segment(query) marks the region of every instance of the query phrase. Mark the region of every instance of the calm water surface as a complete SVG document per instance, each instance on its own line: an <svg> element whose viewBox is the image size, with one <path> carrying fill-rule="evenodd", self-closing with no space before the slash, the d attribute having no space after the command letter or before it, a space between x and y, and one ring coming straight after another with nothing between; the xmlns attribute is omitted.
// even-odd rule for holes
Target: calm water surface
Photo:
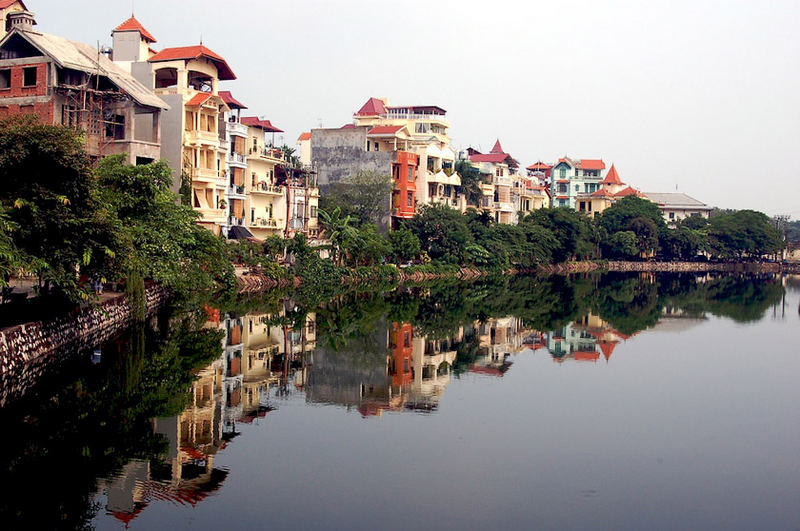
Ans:
<svg viewBox="0 0 800 531"><path fill-rule="evenodd" d="M133 529L226 528L442 528L797 529L800 524L800 314L800 280L774 277L609 276L547 279L515 279L492 283L415 289L381 296L362 295L307 308L292 299L219 314L211 310L195 321L168 315L103 347L101 353L81 353L30 396L0 412L5 430L1 476L10 492L0 507L4 527Z"/></svg>

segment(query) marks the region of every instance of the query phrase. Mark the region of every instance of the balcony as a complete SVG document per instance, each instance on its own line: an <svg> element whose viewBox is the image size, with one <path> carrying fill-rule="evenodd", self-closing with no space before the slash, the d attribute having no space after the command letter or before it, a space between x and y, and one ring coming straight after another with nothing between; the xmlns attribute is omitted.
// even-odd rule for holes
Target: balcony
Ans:
<svg viewBox="0 0 800 531"><path fill-rule="evenodd" d="M283 187L279 186L271 185L265 182L259 182L251 186L251 193L262 193L276 195L283 195Z"/></svg>
<svg viewBox="0 0 800 531"><path fill-rule="evenodd" d="M281 150L273 148L250 148L248 152L248 157L257 157L267 159L274 161L283 161L283 153Z"/></svg>
<svg viewBox="0 0 800 531"><path fill-rule="evenodd" d="M392 112L380 115L382 118L389 119L416 120L421 120L439 123L450 126L447 119L444 115L416 113L412 112Z"/></svg>
<svg viewBox="0 0 800 531"><path fill-rule="evenodd" d="M252 226L257 228L261 228L276 229L283 228L283 220L276 218L256 218Z"/></svg>
<svg viewBox="0 0 800 531"><path fill-rule="evenodd" d="M230 185L227 189L226 195L231 198L245 198L246 194L244 185L236 186L238 185Z"/></svg>
<svg viewBox="0 0 800 531"><path fill-rule="evenodd" d="M248 136L248 126L244 125L239 122L232 121L228 121L226 124L226 129L230 135L234 135L246 137Z"/></svg>
<svg viewBox="0 0 800 531"><path fill-rule="evenodd" d="M209 131L187 130L185 133L186 142L188 143L204 145L211 145L215 146L219 145L219 138L216 131Z"/></svg>
<svg viewBox="0 0 800 531"><path fill-rule="evenodd" d="M512 179L509 177L505 177L495 176L493 180L494 184L500 186L512 186Z"/></svg>
<svg viewBox="0 0 800 531"><path fill-rule="evenodd" d="M507 212L514 212L514 209L512 204L508 202L494 202L493 204L493 208L500 211Z"/></svg>
<svg viewBox="0 0 800 531"><path fill-rule="evenodd" d="M234 152L228 152L227 161L233 163L237 163L242 164L246 166L247 160L245 155Z"/></svg>
<svg viewBox="0 0 800 531"><path fill-rule="evenodd" d="M195 207L195 210L201 214L201 220L199 221L207 222L224 223L225 219L225 209L217 209L209 208Z"/></svg>
<svg viewBox="0 0 800 531"><path fill-rule="evenodd" d="M228 220L229 225L232 226L244 226L244 218L242 217L230 216Z"/></svg>
<svg viewBox="0 0 800 531"><path fill-rule="evenodd" d="M203 168L192 168L191 173L192 180L198 182L212 183L216 183L220 176L219 172L215 169Z"/></svg>

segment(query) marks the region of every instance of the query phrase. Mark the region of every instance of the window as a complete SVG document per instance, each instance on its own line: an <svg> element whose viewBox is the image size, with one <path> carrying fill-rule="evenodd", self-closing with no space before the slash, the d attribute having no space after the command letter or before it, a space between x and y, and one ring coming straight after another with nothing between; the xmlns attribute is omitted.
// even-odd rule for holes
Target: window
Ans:
<svg viewBox="0 0 800 531"><path fill-rule="evenodd" d="M11 85L11 69L0 69L0 89L9 89Z"/></svg>
<svg viewBox="0 0 800 531"><path fill-rule="evenodd" d="M559 184L558 191L561 193L566 193L567 191L567 185L565 184Z"/></svg>
<svg viewBox="0 0 800 531"><path fill-rule="evenodd" d="M23 68L23 87L33 87L37 85L37 67L30 67L26 68Z"/></svg>
<svg viewBox="0 0 800 531"><path fill-rule="evenodd" d="M125 136L125 119L124 115L113 115L106 121L105 128L105 134L106 138L112 138L116 140L122 140Z"/></svg>
<svg viewBox="0 0 800 531"><path fill-rule="evenodd" d="M310 217L312 218L316 218L317 216L317 206L312 206L314 205L310 206Z"/></svg>
<svg viewBox="0 0 800 531"><path fill-rule="evenodd" d="M406 348L410 347L410 333L406 331L405 333L404 331L404 347Z"/></svg>
<svg viewBox="0 0 800 531"><path fill-rule="evenodd" d="M407 192L407 206L412 207L413 205L413 192Z"/></svg>
<svg viewBox="0 0 800 531"><path fill-rule="evenodd" d="M408 181L410 182L414 182L414 167L412 166L408 166Z"/></svg>
<svg viewBox="0 0 800 531"><path fill-rule="evenodd" d="M579 192L580 185L576 184L575 187L575 192Z"/></svg>
<svg viewBox="0 0 800 531"><path fill-rule="evenodd" d="M669 212L669 218L670 220L674 220L675 216L675 212Z"/></svg>
<svg viewBox="0 0 800 531"><path fill-rule="evenodd" d="M564 168L562 168L559 170L559 174L561 178L565 178L566 176L566 169Z"/></svg>
<svg viewBox="0 0 800 531"><path fill-rule="evenodd" d="M374 151L379 151L379 146L378 142L374 142Z"/></svg>

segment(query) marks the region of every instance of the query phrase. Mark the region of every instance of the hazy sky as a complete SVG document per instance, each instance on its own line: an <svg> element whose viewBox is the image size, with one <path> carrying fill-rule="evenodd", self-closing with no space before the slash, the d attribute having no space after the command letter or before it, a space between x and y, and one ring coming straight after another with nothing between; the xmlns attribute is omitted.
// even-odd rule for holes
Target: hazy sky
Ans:
<svg viewBox="0 0 800 531"><path fill-rule="evenodd" d="M488 151L497 137L505 149L526 166L540 159L550 162L565 154L575 158L598 158L615 163L623 181L645 191L682 191L712 205L800 215L800 1L519 1L377 1L135 0L135 15L158 40L154 48L203 43L227 59L239 79L223 84L255 114L265 116L286 132L285 140L292 145L301 131L320 126L342 126L370 96L388 97L392 104L436 104L448 110L454 148L473 146ZM37 15L38 29L89 43L111 44L110 31L131 14L131 0L24 0Z"/></svg>

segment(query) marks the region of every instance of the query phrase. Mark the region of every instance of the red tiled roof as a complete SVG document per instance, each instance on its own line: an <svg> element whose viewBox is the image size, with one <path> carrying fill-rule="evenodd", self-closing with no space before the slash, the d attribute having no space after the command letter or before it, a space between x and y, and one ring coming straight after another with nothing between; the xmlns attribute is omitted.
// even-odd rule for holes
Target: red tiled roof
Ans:
<svg viewBox="0 0 800 531"><path fill-rule="evenodd" d="M154 36L148 32L138 20L132 15L131 17L118 26L113 30L114 32L121 31L139 31L139 32L144 40L149 43L157 42Z"/></svg>
<svg viewBox="0 0 800 531"><path fill-rule="evenodd" d="M219 91L218 93L220 97L229 107L234 108L243 109L247 109L247 107L233 97L231 91Z"/></svg>
<svg viewBox="0 0 800 531"><path fill-rule="evenodd" d="M298 137L297 141L299 142L309 140L311 139L311 132L304 132Z"/></svg>
<svg viewBox="0 0 800 531"><path fill-rule="evenodd" d="M470 160L474 162L481 162L500 163L504 162L508 159L511 158L510 155L503 153L491 153L487 154L477 154L470 156Z"/></svg>
<svg viewBox="0 0 800 531"><path fill-rule="evenodd" d="M357 116L373 116L387 113L386 112L386 108L382 100L372 97L354 114Z"/></svg>
<svg viewBox="0 0 800 531"><path fill-rule="evenodd" d="M586 170L600 170L605 169L605 163L600 159L581 159L578 164L578 168Z"/></svg>
<svg viewBox="0 0 800 531"><path fill-rule="evenodd" d="M14 4L17 0L0 0L0 9L5 9L9 7ZM23 2L22 0L18 0L23 9L27 10L27 8Z"/></svg>
<svg viewBox="0 0 800 531"><path fill-rule="evenodd" d="M204 56L214 62L218 72L219 80L233 80L237 78L223 57L215 53L211 50L203 45L190 46L170 48L166 48L155 55L148 60L150 62L158 62L178 60L185 60L198 59Z"/></svg>
<svg viewBox="0 0 800 531"><path fill-rule="evenodd" d="M562 195L558 195L557 194L556 199L568 199L569 197L570 196Z"/></svg>
<svg viewBox="0 0 800 531"><path fill-rule="evenodd" d="M482 366L474 366L469 369L469 371L474 373L490 375L500 377L504 377L504 371L498 368Z"/></svg>
<svg viewBox="0 0 800 531"><path fill-rule="evenodd" d="M614 193L615 197L623 197L631 195L641 196L643 194L637 190L630 186L626 188L615 194Z"/></svg>
<svg viewBox="0 0 800 531"><path fill-rule="evenodd" d="M206 102L212 95L211 93L198 93L187 102L185 106L199 106Z"/></svg>
<svg viewBox="0 0 800 531"><path fill-rule="evenodd" d="M596 361L599 359L600 353L596 351L574 351L574 359L577 361Z"/></svg>
<svg viewBox="0 0 800 531"><path fill-rule="evenodd" d="M497 139L490 153L502 154L505 153L499 141L499 139Z"/></svg>
<svg viewBox="0 0 800 531"><path fill-rule="evenodd" d="M367 134L370 135L386 135L395 134L405 126L400 125L398 126L377 126L371 129Z"/></svg>
<svg viewBox="0 0 800 531"><path fill-rule="evenodd" d="M339 129L353 129L355 128L355 124L351 123L349 123L344 125Z"/></svg>
<svg viewBox="0 0 800 531"><path fill-rule="evenodd" d="M262 120L257 117L241 117L241 123L248 126L258 127L262 129L267 132L284 132L271 124L270 120Z"/></svg>
<svg viewBox="0 0 800 531"><path fill-rule="evenodd" d="M616 346L616 343L609 341L602 341L598 343L598 345L602 352L606 360L608 361L612 354Z"/></svg>
<svg viewBox="0 0 800 531"><path fill-rule="evenodd" d="M625 184L621 180L613 163L606 177L602 182L604 183L611 184L620 185Z"/></svg>
<svg viewBox="0 0 800 531"><path fill-rule="evenodd" d="M526 169L531 170L547 170L552 168L552 166L547 164L540 161L538 161L538 162L531 165L526 168Z"/></svg>
<svg viewBox="0 0 800 531"><path fill-rule="evenodd" d="M591 193L591 197L613 197L614 194L610 193L607 189L603 188Z"/></svg>
<svg viewBox="0 0 800 531"><path fill-rule="evenodd" d="M555 182L560 183L569 183L569 179L559 179Z"/></svg>

